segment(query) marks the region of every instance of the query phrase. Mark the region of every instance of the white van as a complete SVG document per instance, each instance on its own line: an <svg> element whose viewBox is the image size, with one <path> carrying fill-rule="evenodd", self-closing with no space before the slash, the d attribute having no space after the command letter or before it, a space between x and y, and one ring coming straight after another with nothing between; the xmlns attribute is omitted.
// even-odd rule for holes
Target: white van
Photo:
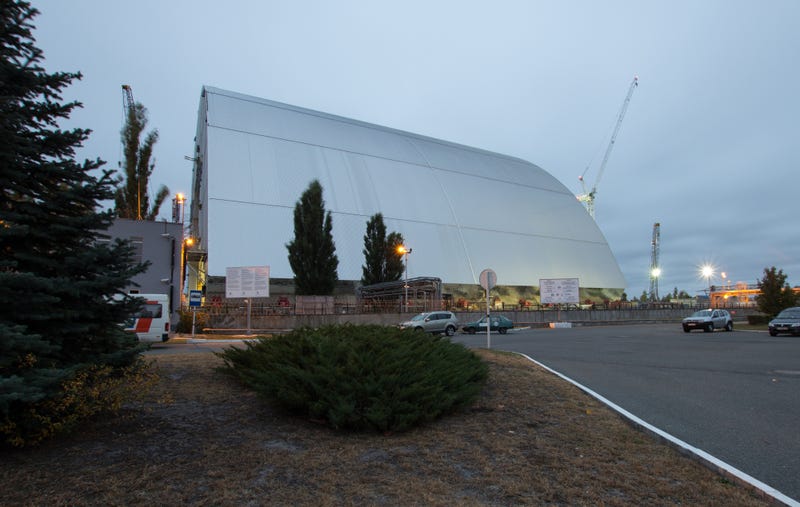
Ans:
<svg viewBox="0 0 800 507"><path fill-rule="evenodd" d="M141 342L165 342L169 339L170 331L170 323L169 300L168 295L164 294L130 294L131 297L143 298L145 301L143 305L125 325L125 330L135 332Z"/></svg>

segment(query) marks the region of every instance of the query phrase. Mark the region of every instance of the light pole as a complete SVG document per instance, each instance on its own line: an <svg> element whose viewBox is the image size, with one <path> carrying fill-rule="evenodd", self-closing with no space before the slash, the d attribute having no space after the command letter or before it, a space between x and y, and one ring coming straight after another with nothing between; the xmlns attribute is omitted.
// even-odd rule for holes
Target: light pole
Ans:
<svg viewBox="0 0 800 507"><path fill-rule="evenodd" d="M401 255L405 255L405 269L404 292L404 302L403 313L407 312L408 300L408 255L414 250L401 244L397 248L397 252Z"/></svg>

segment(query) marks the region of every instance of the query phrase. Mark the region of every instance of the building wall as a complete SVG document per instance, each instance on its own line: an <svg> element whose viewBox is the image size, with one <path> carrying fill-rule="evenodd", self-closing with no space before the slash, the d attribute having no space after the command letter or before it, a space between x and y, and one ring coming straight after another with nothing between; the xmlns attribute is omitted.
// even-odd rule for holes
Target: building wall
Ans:
<svg viewBox="0 0 800 507"><path fill-rule="evenodd" d="M106 233L113 239L130 240L137 250L137 258L142 262L150 262L148 269L134 278L132 285L126 288L129 293L152 294L167 294L170 298L170 311L173 315L172 324L177 322L177 312L180 308L182 287L181 266L183 234L183 227L181 223L142 221L123 219L116 219Z"/></svg>
<svg viewBox="0 0 800 507"><path fill-rule="evenodd" d="M361 276L363 237L369 217L382 212L388 231L401 232L412 252L408 257L408 277L438 277L446 283L477 284L482 269L494 268L500 285L537 286L542 278L579 278L581 287L623 289L626 282L600 229L568 189L540 167L517 158L205 86L200 102L191 218L192 235L199 239L198 250L207 253L207 270L209 275L221 275L231 266L269 265L273 278L292 278L285 245L293 238L293 207L313 179L321 181L326 208L332 213L334 239L339 260L339 279L358 280Z"/></svg>

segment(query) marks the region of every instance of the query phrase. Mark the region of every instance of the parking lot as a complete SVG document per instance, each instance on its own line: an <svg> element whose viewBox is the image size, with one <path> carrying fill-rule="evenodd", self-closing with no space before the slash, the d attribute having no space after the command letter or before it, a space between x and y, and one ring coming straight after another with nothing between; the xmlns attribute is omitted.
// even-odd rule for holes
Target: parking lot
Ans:
<svg viewBox="0 0 800 507"><path fill-rule="evenodd" d="M610 326L549 329L518 329L505 335L491 334L491 348L521 352L580 383L651 424L737 468L794 499L800 498L800 339L786 336L772 337L766 332L742 331L705 333L701 332L684 333L679 323L667 325ZM486 334L460 334L452 339L472 346L486 347Z"/></svg>

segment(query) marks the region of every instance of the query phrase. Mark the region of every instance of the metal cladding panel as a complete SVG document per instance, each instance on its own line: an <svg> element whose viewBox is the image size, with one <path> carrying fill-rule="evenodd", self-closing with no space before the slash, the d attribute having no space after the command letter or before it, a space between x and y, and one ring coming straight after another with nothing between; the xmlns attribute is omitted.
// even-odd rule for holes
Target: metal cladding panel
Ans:
<svg viewBox="0 0 800 507"><path fill-rule="evenodd" d="M204 89L208 103L206 140L208 195L204 208L208 214L209 273L223 274L227 266L270 265L273 278L292 278L285 245L293 238L293 207L313 179L321 181L326 209L332 213L340 279L358 280L361 276L363 237L369 217L382 212L388 231L399 231L413 251L409 256L409 276L437 276L447 283L476 283L481 269L494 268L502 285L538 285L540 278L578 277L583 287L625 288L625 281L602 233L571 192L541 168L519 159L212 88Z"/></svg>

